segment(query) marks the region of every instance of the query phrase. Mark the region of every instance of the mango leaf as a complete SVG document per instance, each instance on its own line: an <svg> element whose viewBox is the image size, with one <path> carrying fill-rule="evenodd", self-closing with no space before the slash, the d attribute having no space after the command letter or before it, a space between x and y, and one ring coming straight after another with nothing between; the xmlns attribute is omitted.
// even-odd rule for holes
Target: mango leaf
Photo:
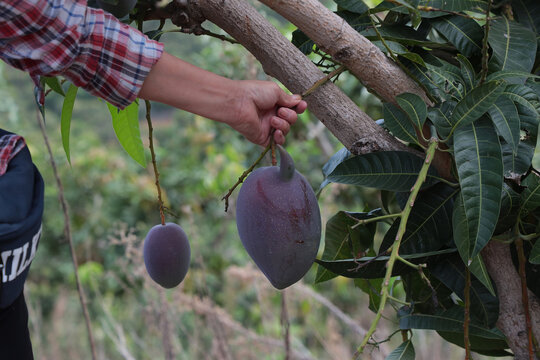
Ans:
<svg viewBox="0 0 540 360"><path fill-rule="evenodd" d="M406 301L410 302L414 304L414 311L418 313L433 314L442 309L450 307L454 304L453 300L451 299L452 291L443 284L435 277L426 271L424 274L428 279L431 285L428 285L418 272L413 272L406 274L400 276L406 295Z"/></svg>
<svg viewBox="0 0 540 360"><path fill-rule="evenodd" d="M367 27L372 26L371 18L367 15L360 15L356 13L345 10L341 10L334 13L339 16L345 20L353 29L359 32L365 30Z"/></svg>
<svg viewBox="0 0 540 360"><path fill-rule="evenodd" d="M537 34L540 34L540 3L535 0L513 0L511 4L515 15L519 23L527 27Z"/></svg>
<svg viewBox="0 0 540 360"><path fill-rule="evenodd" d="M540 206L540 178L535 172L531 172L524 180L521 185L527 188L521 193L521 204L520 217L525 216L529 212L534 210Z"/></svg>
<svg viewBox="0 0 540 360"><path fill-rule="evenodd" d="M415 182L423 163L423 159L415 155L408 152L396 151L383 151L355 156L344 161L337 166L327 178L331 182L371 187L384 190L401 191L409 191ZM430 168L427 175L425 186L430 186L437 182L441 179L433 168Z"/></svg>
<svg viewBox="0 0 540 360"><path fill-rule="evenodd" d="M540 76L525 72L513 70L500 70L502 71L498 71L491 74L486 77L486 81L491 81L508 79L513 78L533 78L537 79L540 78Z"/></svg>
<svg viewBox="0 0 540 360"><path fill-rule="evenodd" d="M471 277L471 286L469 291L471 304L471 316L477 320L477 323L489 328L494 327L498 317L499 303L497 297L490 292L476 277ZM448 256L435 263L432 263L429 269L432 275L438 278L441 282L455 293L459 297L464 301L464 293L466 278L466 271L465 266L457 253L456 256Z"/></svg>
<svg viewBox="0 0 540 360"><path fill-rule="evenodd" d="M358 252L365 250L371 245L376 227L375 223L361 226L353 227L358 224L358 220L363 220L375 217L381 215L380 208L376 210L368 213L352 213L341 211L328 220L325 231L325 247L322 255L322 259L332 261L340 259L349 259L352 257L357 256ZM315 282L317 283L329 280L336 276L322 267L318 267Z"/></svg>
<svg viewBox="0 0 540 360"><path fill-rule="evenodd" d="M426 67L414 62L400 56L399 55L399 60L404 64L414 77L420 81L426 88L429 93L434 96L442 100L447 100L449 97L437 84L433 79L430 73Z"/></svg>
<svg viewBox="0 0 540 360"><path fill-rule="evenodd" d="M399 54L399 55L412 61L422 66L426 66L426 64L423 59L419 54L412 52L404 52L406 53Z"/></svg>
<svg viewBox="0 0 540 360"><path fill-rule="evenodd" d="M500 96L488 111L488 113L496 127L498 133L511 147L514 153L516 153L520 139L520 119L516 107L511 99L505 96Z"/></svg>
<svg viewBox="0 0 540 360"><path fill-rule="evenodd" d="M415 358L415 352L413 344L411 340L407 340L400 345L388 355L385 359L386 360L414 360Z"/></svg>
<svg viewBox="0 0 540 360"><path fill-rule="evenodd" d="M295 30L292 34L292 44L296 46L303 54L307 55L312 54L315 43L304 33L300 30Z"/></svg>
<svg viewBox="0 0 540 360"><path fill-rule="evenodd" d="M384 278L386 271L386 265L390 256L378 256L376 257L364 257L357 259L352 258L332 261L328 261L316 259L315 262L326 269L335 274L350 278L360 278L369 279ZM405 259L415 264L422 264L428 262L439 261L449 254L456 252L456 249L445 249L426 253L422 253L405 255L400 255ZM392 276L402 275L416 270L409 266L397 261L394 266Z"/></svg>
<svg viewBox="0 0 540 360"><path fill-rule="evenodd" d="M431 77L437 85L440 90L447 93L457 100L463 99L465 93L464 81L461 77L461 71L456 67L444 62L442 66L435 66L430 64L426 65L430 72Z"/></svg>
<svg viewBox="0 0 540 360"><path fill-rule="evenodd" d="M504 173L504 177L511 179L518 180L529 170L534 154L534 147L527 142L522 141L518 143L518 148L516 152L514 152L511 146L503 141L502 145L503 165Z"/></svg>
<svg viewBox="0 0 540 360"><path fill-rule="evenodd" d="M439 134L443 138L447 138L450 134L453 125L450 119L456 105L456 102L452 101L446 101L436 107L431 107L428 111L428 118L432 121L436 128Z"/></svg>
<svg viewBox="0 0 540 360"><path fill-rule="evenodd" d="M61 134L63 147L68 161L71 165L70 156L70 128L72 116L73 109L78 87L72 84L71 83L66 94L65 95L61 115Z"/></svg>
<svg viewBox="0 0 540 360"><path fill-rule="evenodd" d="M334 0L335 3L342 8L348 11L359 14L362 14L369 10L369 7L361 0Z"/></svg>
<svg viewBox="0 0 540 360"><path fill-rule="evenodd" d="M530 73L534 64L537 48L536 34L526 27L516 22L508 20L505 16L491 22L488 37L489 44L493 51L493 57L500 70L516 70Z"/></svg>
<svg viewBox="0 0 540 360"><path fill-rule="evenodd" d="M505 183L503 183L502 195L501 200L501 207L499 217L495 231L494 235L500 234L510 229L516 224L519 213L520 207L520 194L515 191Z"/></svg>
<svg viewBox="0 0 540 360"><path fill-rule="evenodd" d="M377 313L380 303L381 296L381 292L383 280L382 278L378 279L364 279L358 278L353 280L356 287L360 289L369 296L369 303L368 307L372 312Z"/></svg>
<svg viewBox="0 0 540 360"><path fill-rule="evenodd" d="M141 138L138 117L138 102L134 102L123 110L119 111L116 107L108 103L107 105L112 117L113 127L117 137L124 150L138 163L145 168L146 164L144 148Z"/></svg>
<svg viewBox="0 0 540 360"><path fill-rule="evenodd" d="M427 107L424 101L418 95L410 93L402 93L396 97L396 101L401 108L407 115L412 122L418 129L422 129L422 128L427 116Z"/></svg>
<svg viewBox="0 0 540 360"><path fill-rule="evenodd" d="M470 347L471 351L484 355L493 357L512 356L511 352L505 351L508 347L508 346L505 340L497 339L488 339L472 335L470 335L469 338ZM463 348L464 346L464 337L463 333L448 332L442 331L438 331L440 336L447 341ZM498 331L495 327L492 331Z"/></svg>
<svg viewBox="0 0 540 360"><path fill-rule="evenodd" d="M400 139L410 143L418 144L416 133L412 123L404 112L394 105L390 103L383 103L383 114L386 128L395 136Z"/></svg>
<svg viewBox="0 0 540 360"><path fill-rule="evenodd" d="M387 25L377 29L379 33L385 40L389 40L401 43L401 44L408 45L439 47L443 46L443 44L428 40L411 27L403 25ZM371 41L380 40L378 35L373 28L368 28L359 32Z"/></svg>
<svg viewBox="0 0 540 360"><path fill-rule="evenodd" d="M65 96L65 93L57 77L45 77L43 78L46 85L50 87L53 91L63 96Z"/></svg>
<svg viewBox="0 0 540 360"><path fill-rule="evenodd" d="M503 173L502 155L498 137L491 123L485 117L477 122L458 128L454 136L454 154L462 192L455 203L453 218L454 240L465 263L469 265L472 260L487 243L493 234L500 209Z"/></svg>
<svg viewBox="0 0 540 360"><path fill-rule="evenodd" d="M513 101L526 107L532 112L537 115L538 113L537 109L539 100L538 96L534 90L527 86L523 85L508 85L504 90L502 94L508 97Z"/></svg>
<svg viewBox="0 0 540 360"><path fill-rule="evenodd" d="M323 166L322 170L324 177L324 179L319 188L318 193L326 186L331 182L327 180L328 175L333 172L337 165L338 165L351 156L351 154L349 150L345 148L342 148L333 155Z"/></svg>
<svg viewBox="0 0 540 360"><path fill-rule="evenodd" d="M482 46L483 31L479 24L475 20L461 16L455 15L440 17L435 20L431 21L432 26L450 42L454 45L459 52L468 57L470 57L475 54L480 53Z"/></svg>
<svg viewBox="0 0 540 360"><path fill-rule="evenodd" d="M425 329L463 334L463 320L464 316L462 307L455 305L455 306L438 314L408 314L404 315L399 318L399 325L401 330L416 329ZM469 326L470 335L486 339L505 341L504 335L497 328L490 329L478 324L472 323Z"/></svg>
<svg viewBox="0 0 540 360"><path fill-rule="evenodd" d="M402 239L400 247L400 254L410 254L434 251L442 248L446 246L452 246L452 219L453 199L460 189L451 187L443 183L439 183L430 188L420 192L410 213L405 234ZM379 253L381 253L390 247L394 242L399 227L400 219L397 219L386 233L380 246Z"/></svg>
<svg viewBox="0 0 540 360"><path fill-rule="evenodd" d="M459 12L469 10L485 9L486 5L485 1L479 0L421 0L418 5L421 6L450 11L455 12ZM447 15L447 13L443 11L422 11L421 9L420 13L423 18L433 18ZM391 9L398 12L406 13L406 7L402 6L397 6ZM387 2L382 2L384 3L380 5L383 5Z"/></svg>
<svg viewBox="0 0 540 360"><path fill-rule="evenodd" d="M540 241L537 240L533 246L529 255L529 262L533 264L540 264Z"/></svg>
<svg viewBox="0 0 540 360"><path fill-rule="evenodd" d="M480 86L475 88L464 97L456 106L450 119L452 126L450 130L450 134L460 127L470 124L481 117L492 105L497 100L504 90L503 82L487 82Z"/></svg>
<svg viewBox="0 0 540 360"><path fill-rule="evenodd" d="M457 54L456 58L460 64L461 74L464 81L465 88L466 92L467 92L474 88L476 81L476 77L474 69L468 58L460 54Z"/></svg>
<svg viewBox="0 0 540 360"><path fill-rule="evenodd" d="M469 267L470 272L481 282L491 295L496 296L495 289L494 289L488 272L482 257L479 253L472 261Z"/></svg>
<svg viewBox="0 0 540 360"><path fill-rule="evenodd" d="M395 54L400 55L408 53L409 51L405 46L399 43L392 41L385 41L385 45L381 40L372 41L372 43L376 46L383 52L387 54L388 54L388 50L386 46Z"/></svg>

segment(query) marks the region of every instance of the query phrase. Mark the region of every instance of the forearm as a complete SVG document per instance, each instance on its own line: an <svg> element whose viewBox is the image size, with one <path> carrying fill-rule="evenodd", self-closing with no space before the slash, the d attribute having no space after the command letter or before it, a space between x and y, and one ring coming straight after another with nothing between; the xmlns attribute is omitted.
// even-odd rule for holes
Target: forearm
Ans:
<svg viewBox="0 0 540 360"><path fill-rule="evenodd" d="M227 122L237 112L236 103L238 88L237 81L231 80L202 69L164 52L161 58L153 67L145 80L138 96L143 99L155 101L194 113L216 121Z"/></svg>

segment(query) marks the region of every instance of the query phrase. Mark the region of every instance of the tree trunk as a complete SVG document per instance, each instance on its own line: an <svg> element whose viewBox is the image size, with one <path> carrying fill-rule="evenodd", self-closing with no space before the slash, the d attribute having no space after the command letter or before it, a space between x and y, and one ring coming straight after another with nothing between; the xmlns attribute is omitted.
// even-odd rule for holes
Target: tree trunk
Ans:
<svg viewBox="0 0 540 360"><path fill-rule="evenodd" d="M266 73L276 78L294 93L303 93L326 75L321 71L272 25L249 4L241 0L197 0L200 10L205 18L219 26L238 41L260 61ZM391 136L379 126L366 114L360 110L352 100L331 82L327 82L305 98L310 110L336 137L339 141L353 153L358 154L384 150L406 149L401 143Z"/></svg>
<svg viewBox="0 0 540 360"><path fill-rule="evenodd" d="M514 266L511 258L509 245L497 241L491 240L482 251L482 256L489 272L496 286L499 300L499 317L497 323L497 327L503 332L514 355L516 360L529 360L528 343L528 334L526 326L526 319L521 294L522 294L520 277ZM533 293L529 291L530 306L530 311L533 329L536 334L540 326L540 319L538 309L538 299Z"/></svg>

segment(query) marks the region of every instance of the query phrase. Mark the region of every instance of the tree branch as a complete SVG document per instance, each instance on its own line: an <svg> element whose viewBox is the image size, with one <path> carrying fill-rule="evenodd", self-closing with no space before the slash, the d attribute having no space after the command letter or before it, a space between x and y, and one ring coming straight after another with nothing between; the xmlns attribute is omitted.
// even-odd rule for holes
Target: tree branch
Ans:
<svg viewBox="0 0 540 360"><path fill-rule="evenodd" d="M276 78L292 92L301 94L319 80L325 77L324 73L249 4L241 0L196 0L197 5L204 17L224 30L238 41L260 61L266 73ZM407 150L407 148L380 127L366 114L360 110L352 100L331 82L327 82L304 99L308 102L310 111L330 130L343 145L356 154L398 149Z"/></svg>

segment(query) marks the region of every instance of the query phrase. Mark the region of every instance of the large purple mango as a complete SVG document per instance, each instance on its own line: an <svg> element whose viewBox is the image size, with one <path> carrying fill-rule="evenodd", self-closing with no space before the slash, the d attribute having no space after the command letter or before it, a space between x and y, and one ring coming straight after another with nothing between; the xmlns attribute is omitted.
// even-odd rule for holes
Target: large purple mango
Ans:
<svg viewBox="0 0 540 360"><path fill-rule="evenodd" d="M280 159L280 167L273 166L259 168L249 175L242 186L237 199L236 212L237 226L240 238L248 253L275 288L283 289L295 283L305 275L313 263L319 248L321 233L321 223L320 212L315 195L309 183L294 167L294 163L290 155L279 145Z"/></svg>

